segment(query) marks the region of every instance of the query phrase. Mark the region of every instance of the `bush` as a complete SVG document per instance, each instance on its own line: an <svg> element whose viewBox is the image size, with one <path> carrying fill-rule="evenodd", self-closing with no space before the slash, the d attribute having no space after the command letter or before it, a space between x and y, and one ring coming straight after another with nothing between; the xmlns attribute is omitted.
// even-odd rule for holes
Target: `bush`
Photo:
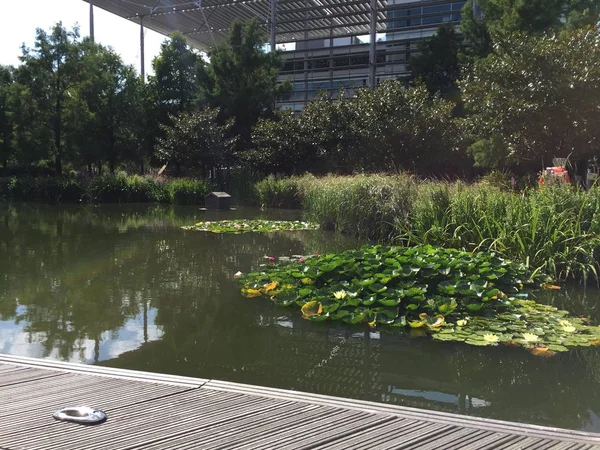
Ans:
<svg viewBox="0 0 600 450"><path fill-rule="evenodd" d="M186 179L176 179L168 183L169 196L172 203L185 205L200 204L204 204L204 196L211 191L212 186L204 180Z"/></svg>
<svg viewBox="0 0 600 450"><path fill-rule="evenodd" d="M262 206L269 207L295 209L302 207L304 196L302 188L303 183L309 179L313 181L317 179L309 176L301 177L295 177L280 179L278 180L272 175L255 184L254 188L257 201Z"/></svg>
<svg viewBox="0 0 600 450"><path fill-rule="evenodd" d="M151 202L165 202L169 201L169 192L167 186L153 178L134 175L129 176L123 173L113 175L106 175L92 179L89 183L87 191L88 200L99 203Z"/></svg>
<svg viewBox="0 0 600 450"><path fill-rule="evenodd" d="M39 178L27 177L20 178L14 177L9 179L4 179L0 184L0 196L20 200L28 200L41 201L49 203L72 202L77 202L81 200L84 194L84 187L78 180L66 177L41 177Z"/></svg>
<svg viewBox="0 0 600 450"><path fill-rule="evenodd" d="M18 177L0 179L0 198L29 201L39 201L51 203L88 201L98 203L127 203L132 202L141 203L152 202L186 204L203 204L205 195L211 190L211 186L205 180L183 179L175 179L171 181L165 181L158 178L148 176L130 175L119 173L97 177L90 180L80 180L74 177L43 177L39 178L29 177Z"/></svg>

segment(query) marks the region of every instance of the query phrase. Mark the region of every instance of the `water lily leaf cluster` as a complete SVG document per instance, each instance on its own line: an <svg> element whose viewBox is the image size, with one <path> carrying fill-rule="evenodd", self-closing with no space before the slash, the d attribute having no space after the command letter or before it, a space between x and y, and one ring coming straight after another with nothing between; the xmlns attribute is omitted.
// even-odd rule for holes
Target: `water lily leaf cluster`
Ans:
<svg viewBox="0 0 600 450"><path fill-rule="evenodd" d="M299 307L304 318L313 321L341 321L351 324L365 323L373 328L382 326L412 329L413 334L431 334L435 340L460 342L480 346L510 345L524 347L541 356L550 356L556 352L565 351L570 347L595 345L600 342L600 328L588 325L582 318L569 317L568 312L527 300L527 290L553 287L545 275L531 272L525 265L509 261L490 253L472 253L429 246L409 247L365 246L358 250L265 266L258 272L249 273L243 281L242 294L247 297L266 297L278 305Z"/></svg>
<svg viewBox="0 0 600 450"><path fill-rule="evenodd" d="M224 220L220 221L205 221L199 222L191 226L181 227L186 230L211 232L216 233L232 233L236 234L250 232L263 232L286 231L315 230L319 228L317 224L301 221L283 221L261 220Z"/></svg>

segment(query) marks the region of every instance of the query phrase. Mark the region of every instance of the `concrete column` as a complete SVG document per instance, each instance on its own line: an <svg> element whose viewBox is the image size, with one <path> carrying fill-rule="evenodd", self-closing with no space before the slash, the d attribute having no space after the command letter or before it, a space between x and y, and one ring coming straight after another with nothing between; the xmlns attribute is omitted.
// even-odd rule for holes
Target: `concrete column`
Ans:
<svg viewBox="0 0 600 450"><path fill-rule="evenodd" d="M143 16L140 16L140 56L141 76L144 83L145 81L145 40L143 20Z"/></svg>
<svg viewBox="0 0 600 450"><path fill-rule="evenodd" d="M371 19L370 28L370 36L369 59L369 88L373 90L376 86L377 83L376 78L376 66L377 62L376 51L376 42L377 20L377 0L370 0L370 15Z"/></svg>
<svg viewBox="0 0 600 450"><path fill-rule="evenodd" d="M90 40L95 41L94 12L93 0L89 0L90 10L89 15L90 13L90 19L89 17L90 23Z"/></svg>
<svg viewBox="0 0 600 450"><path fill-rule="evenodd" d="M277 0L270 0L270 22L271 26L270 31L270 39L271 51L276 51L276 38L277 18L276 14L277 10Z"/></svg>

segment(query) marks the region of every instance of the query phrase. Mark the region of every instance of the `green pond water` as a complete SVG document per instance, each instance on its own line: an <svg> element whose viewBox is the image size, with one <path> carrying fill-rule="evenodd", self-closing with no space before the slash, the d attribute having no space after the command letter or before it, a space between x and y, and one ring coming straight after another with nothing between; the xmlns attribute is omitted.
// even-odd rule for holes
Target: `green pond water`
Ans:
<svg viewBox="0 0 600 450"><path fill-rule="evenodd" d="M0 203L0 353L224 380L339 396L485 417L600 432L600 348L585 348L547 359L536 357L521 349L497 347L473 347L462 344L438 343L426 338L412 338L400 332L370 332L366 327L315 323L303 320L297 311L276 306L265 300L243 298L232 275L239 270L246 272L265 262L264 256L323 253L358 247L362 242L328 232L306 231L232 235L185 231L179 228L197 221L239 218L300 219L299 211L259 211L251 209L228 212L201 212L198 208L148 205L64 206ZM600 320L599 291L570 286L562 291L538 293L536 299Z"/></svg>

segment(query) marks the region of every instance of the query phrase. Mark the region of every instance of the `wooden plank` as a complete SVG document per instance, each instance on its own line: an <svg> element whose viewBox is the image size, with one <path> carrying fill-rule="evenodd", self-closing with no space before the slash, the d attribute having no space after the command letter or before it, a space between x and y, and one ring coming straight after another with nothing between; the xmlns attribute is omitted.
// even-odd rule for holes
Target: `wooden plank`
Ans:
<svg viewBox="0 0 600 450"><path fill-rule="evenodd" d="M33 368L48 369L54 371L60 371L115 378L127 379L135 381L149 381L155 383L159 383L179 385L187 385L193 387L198 387L206 383L209 380L204 379L156 373L104 367L60 362L33 358L12 356L13 355L0 355L0 362L15 365L27 366Z"/></svg>
<svg viewBox="0 0 600 450"><path fill-rule="evenodd" d="M203 387L210 389L244 393L251 395L263 395L275 398L286 399L294 399L298 401L355 409L376 413L396 415L396 416L418 420L437 422L471 428L488 430L527 436L534 436L585 443L591 443L600 445L600 434L542 426L489 419L421 409L351 399L339 398L316 394L278 389L259 386L255 386L212 380Z"/></svg>
<svg viewBox="0 0 600 450"><path fill-rule="evenodd" d="M0 394L4 408L0 412L0 449L76 449L223 450L227 449L330 450L352 449L395 450L539 450L581 450L600 449L600 435L597 434L497 421L374 403L217 381L67 364L18 358L0 356ZM83 426L55 421L50 415L62 406L89 405L107 411L109 421L95 426Z"/></svg>

